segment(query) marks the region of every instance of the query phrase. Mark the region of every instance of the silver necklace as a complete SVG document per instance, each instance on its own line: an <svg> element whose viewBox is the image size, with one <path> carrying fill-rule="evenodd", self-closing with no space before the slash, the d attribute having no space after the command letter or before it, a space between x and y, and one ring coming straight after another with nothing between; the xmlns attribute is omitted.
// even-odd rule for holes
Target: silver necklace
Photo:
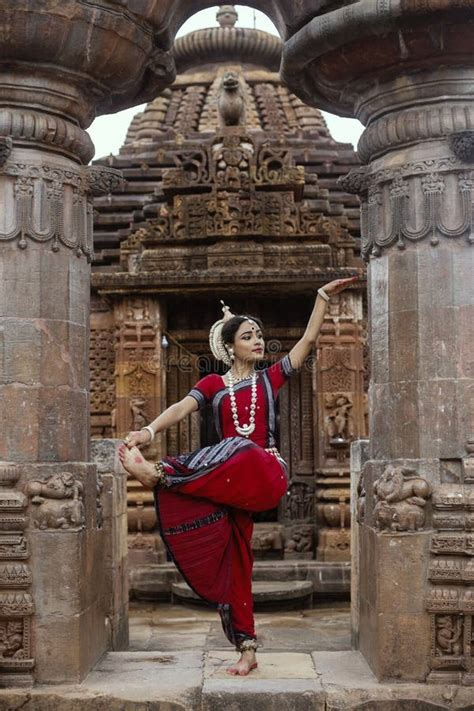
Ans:
<svg viewBox="0 0 474 711"><path fill-rule="evenodd" d="M242 380L251 378L251 399L249 419L249 423L246 425L241 425L239 422L234 387L236 381L230 370L228 373L228 388L229 392L232 416L235 429L237 433L244 437L248 437L255 429L255 417L257 397L257 374L255 370L251 375L241 379Z"/></svg>

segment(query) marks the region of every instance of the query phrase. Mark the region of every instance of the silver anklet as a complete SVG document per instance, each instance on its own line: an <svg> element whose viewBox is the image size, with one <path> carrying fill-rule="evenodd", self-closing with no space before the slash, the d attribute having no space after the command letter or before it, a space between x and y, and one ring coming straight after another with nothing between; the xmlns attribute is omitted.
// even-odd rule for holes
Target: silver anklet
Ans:
<svg viewBox="0 0 474 711"><path fill-rule="evenodd" d="M161 460L154 463L154 467L155 471L152 476L155 485L164 488L166 488L168 485L167 477Z"/></svg>
<svg viewBox="0 0 474 711"><path fill-rule="evenodd" d="M236 651L242 653L247 651L251 651L256 652L259 646L256 639L244 639L236 645Z"/></svg>

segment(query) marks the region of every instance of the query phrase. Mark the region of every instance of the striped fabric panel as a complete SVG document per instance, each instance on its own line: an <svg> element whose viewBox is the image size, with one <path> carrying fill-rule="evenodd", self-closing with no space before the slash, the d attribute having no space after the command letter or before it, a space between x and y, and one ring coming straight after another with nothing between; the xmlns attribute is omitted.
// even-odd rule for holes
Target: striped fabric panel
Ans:
<svg viewBox="0 0 474 711"><path fill-rule="evenodd" d="M241 448L242 442L242 438L238 437L229 437L214 445L207 446L188 455L184 455L183 460L180 462L189 469L194 469L211 466L227 460L236 450Z"/></svg>
<svg viewBox="0 0 474 711"><path fill-rule="evenodd" d="M189 392L188 395L192 397L197 401L199 409L203 408L206 404L206 399L202 392L196 388L192 388Z"/></svg>
<svg viewBox="0 0 474 711"><path fill-rule="evenodd" d="M229 514L226 510L220 510L206 516L196 519L192 521L183 523L177 526L166 529L162 532L166 535L175 535L198 529L204 526L212 524L217 522Z"/></svg>
<svg viewBox="0 0 474 711"><path fill-rule="evenodd" d="M289 355L285 355L282 359L281 364L282 371L285 376L288 377L292 375L295 370L292 365L290 360Z"/></svg>
<svg viewBox="0 0 474 711"><path fill-rule="evenodd" d="M184 477L187 482L198 479L211 471L237 453L250 446L255 446L252 441L239 437L234 437L230 438L226 438L219 443L176 458L180 465L189 470L185 473L172 472L170 463L166 462L168 485L170 486L182 484Z"/></svg>

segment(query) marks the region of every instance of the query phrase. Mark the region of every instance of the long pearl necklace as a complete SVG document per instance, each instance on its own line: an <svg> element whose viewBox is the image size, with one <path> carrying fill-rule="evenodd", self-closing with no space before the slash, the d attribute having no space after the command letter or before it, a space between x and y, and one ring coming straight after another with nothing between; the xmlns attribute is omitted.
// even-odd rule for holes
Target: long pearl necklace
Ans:
<svg viewBox="0 0 474 711"><path fill-rule="evenodd" d="M249 422L247 425L240 425L238 417L237 406L234 389L236 382L230 370L228 373L228 386L232 415L235 429L237 433L244 437L249 437L253 432L255 428L255 417L257 397L257 375L256 371L253 372L251 378L251 398Z"/></svg>

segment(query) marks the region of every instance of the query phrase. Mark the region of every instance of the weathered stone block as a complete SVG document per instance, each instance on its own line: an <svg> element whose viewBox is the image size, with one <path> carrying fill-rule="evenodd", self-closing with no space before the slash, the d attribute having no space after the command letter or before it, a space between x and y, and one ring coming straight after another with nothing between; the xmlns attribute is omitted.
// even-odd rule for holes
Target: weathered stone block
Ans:
<svg viewBox="0 0 474 711"><path fill-rule="evenodd" d="M387 320L389 326L388 347L388 377L389 381L419 380L418 374L420 365L419 346L419 316L418 311L412 308L405 310L399 310L392 312Z"/></svg>
<svg viewBox="0 0 474 711"><path fill-rule="evenodd" d="M35 621L35 646L42 651L36 658L36 669L37 677L44 683L57 683L62 682L66 679L71 682L81 682L92 667L100 658L107 648L108 642L108 632L105 614L99 603L92 607L74 616L52 615Z"/></svg>

